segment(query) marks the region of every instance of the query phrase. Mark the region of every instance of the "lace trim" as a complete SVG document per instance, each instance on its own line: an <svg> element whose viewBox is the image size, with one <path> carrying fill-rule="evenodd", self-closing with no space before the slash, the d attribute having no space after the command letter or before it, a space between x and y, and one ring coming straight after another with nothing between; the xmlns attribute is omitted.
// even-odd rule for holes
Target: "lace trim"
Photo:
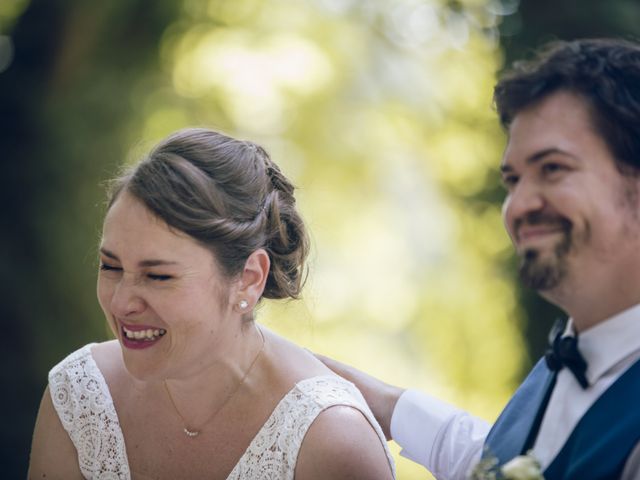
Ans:
<svg viewBox="0 0 640 480"><path fill-rule="evenodd" d="M293 480L297 459L303 440L311 424L322 411L332 406L344 405L352 407L362 412L375 430L383 445L394 476L395 478L395 465L382 431L361 394L354 385L341 378L334 376L319 376L300 381L294 387L280 402L230 474L227 480L258 479L274 479Z"/></svg>
<svg viewBox="0 0 640 480"><path fill-rule="evenodd" d="M86 479L117 480L130 480L130 473L124 440L114 405L105 380L92 357L90 344L71 354L49 372L49 386L53 404L64 427L68 433L77 451L80 470Z"/></svg>
<svg viewBox="0 0 640 480"><path fill-rule="evenodd" d="M54 406L78 453L78 459L81 471L87 479L130 480L130 473L124 440L115 409L107 384L92 356L90 344L73 353L52 369L49 375L50 392ZM298 382L279 403L233 469L227 480L268 479L293 480L298 455L304 438L309 428L318 415L327 408L339 405L350 406L362 412L377 433L383 445L394 476L395 466L383 433L361 394L353 384L339 377L330 375L309 378Z"/></svg>

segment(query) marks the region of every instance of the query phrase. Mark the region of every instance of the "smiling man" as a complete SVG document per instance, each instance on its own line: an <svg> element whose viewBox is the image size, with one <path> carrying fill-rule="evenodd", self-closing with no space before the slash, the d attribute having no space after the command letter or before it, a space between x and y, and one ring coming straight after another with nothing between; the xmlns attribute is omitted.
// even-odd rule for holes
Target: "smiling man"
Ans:
<svg viewBox="0 0 640 480"><path fill-rule="evenodd" d="M524 283L540 292L543 296L569 312L578 331L583 331L612 315L638 302L638 283L628 281L637 280L640 264L640 228L637 172L630 170L633 166L616 159L606 141L596 130L588 100L579 93L562 89L549 95L519 112L509 125L509 139L501 168L507 194L503 209L505 225L522 260L520 272ZM623 284L611 284L625 279Z"/></svg>
<svg viewBox="0 0 640 480"><path fill-rule="evenodd" d="M550 350L535 366L492 427L467 413L420 392L393 387L346 366L325 358L329 366L358 384L389 438L395 439L403 448L403 455L425 466L439 479L467 479L479 464L494 471L517 456L531 452L546 479L640 479L640 256L640 44L619 40L584 40L547 46L533 61L519 63L501 79L495 90L496 107L509 138L500 169L507 193L503 209L504 223L521 260L520 275L524 283L564 310L571 319L554 330Z"/></svg>

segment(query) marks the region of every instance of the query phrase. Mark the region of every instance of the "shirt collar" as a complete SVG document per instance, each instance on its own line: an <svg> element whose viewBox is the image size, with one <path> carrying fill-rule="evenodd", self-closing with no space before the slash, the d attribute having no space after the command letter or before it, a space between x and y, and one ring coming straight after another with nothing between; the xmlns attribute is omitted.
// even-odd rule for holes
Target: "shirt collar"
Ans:
<svg viewBox="0 0 640 480"><path fill-rule="evenodd" d="M630 355L640 350L640 303L619 313L579 334L578 344L580 352L588 363L586 374L587 380L592 385L610 369ZM573 323L570 319L568 328L573 329Z"/></svg>

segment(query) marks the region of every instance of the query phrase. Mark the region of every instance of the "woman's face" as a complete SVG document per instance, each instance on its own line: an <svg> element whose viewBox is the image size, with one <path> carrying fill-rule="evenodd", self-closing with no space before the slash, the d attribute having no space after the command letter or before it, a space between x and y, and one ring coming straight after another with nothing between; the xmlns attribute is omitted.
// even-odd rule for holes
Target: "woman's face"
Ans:
<svg viewBox="0 0 640 480"><path fill-rule="evenodd" d="M108 323L122 346L123 358L128 371L138 379L161 379L195 374L223 355L225 342L240 322L225 321L234 315L231 300L233 284L222 275L211 252L185 234L172 230L132 195L122 192L105 217L100 252L100 268L96 292Z"/></svg>

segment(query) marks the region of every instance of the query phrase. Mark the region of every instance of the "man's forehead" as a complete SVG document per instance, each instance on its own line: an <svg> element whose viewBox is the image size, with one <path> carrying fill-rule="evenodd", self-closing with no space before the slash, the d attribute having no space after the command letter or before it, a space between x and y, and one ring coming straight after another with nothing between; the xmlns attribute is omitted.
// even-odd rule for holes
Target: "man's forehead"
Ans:
<svg viewBox="0 0 640 480"><path fill-rule="evenodd" d="M562 155L580 158L585 146L605 146L605 140L594 130L591 116L591 112L584 100L573 94L563 91L555 93L524 109L515 116L509 127L507 141L501 164L505 166L516 163L533 163L552 154Z"/></svg>

